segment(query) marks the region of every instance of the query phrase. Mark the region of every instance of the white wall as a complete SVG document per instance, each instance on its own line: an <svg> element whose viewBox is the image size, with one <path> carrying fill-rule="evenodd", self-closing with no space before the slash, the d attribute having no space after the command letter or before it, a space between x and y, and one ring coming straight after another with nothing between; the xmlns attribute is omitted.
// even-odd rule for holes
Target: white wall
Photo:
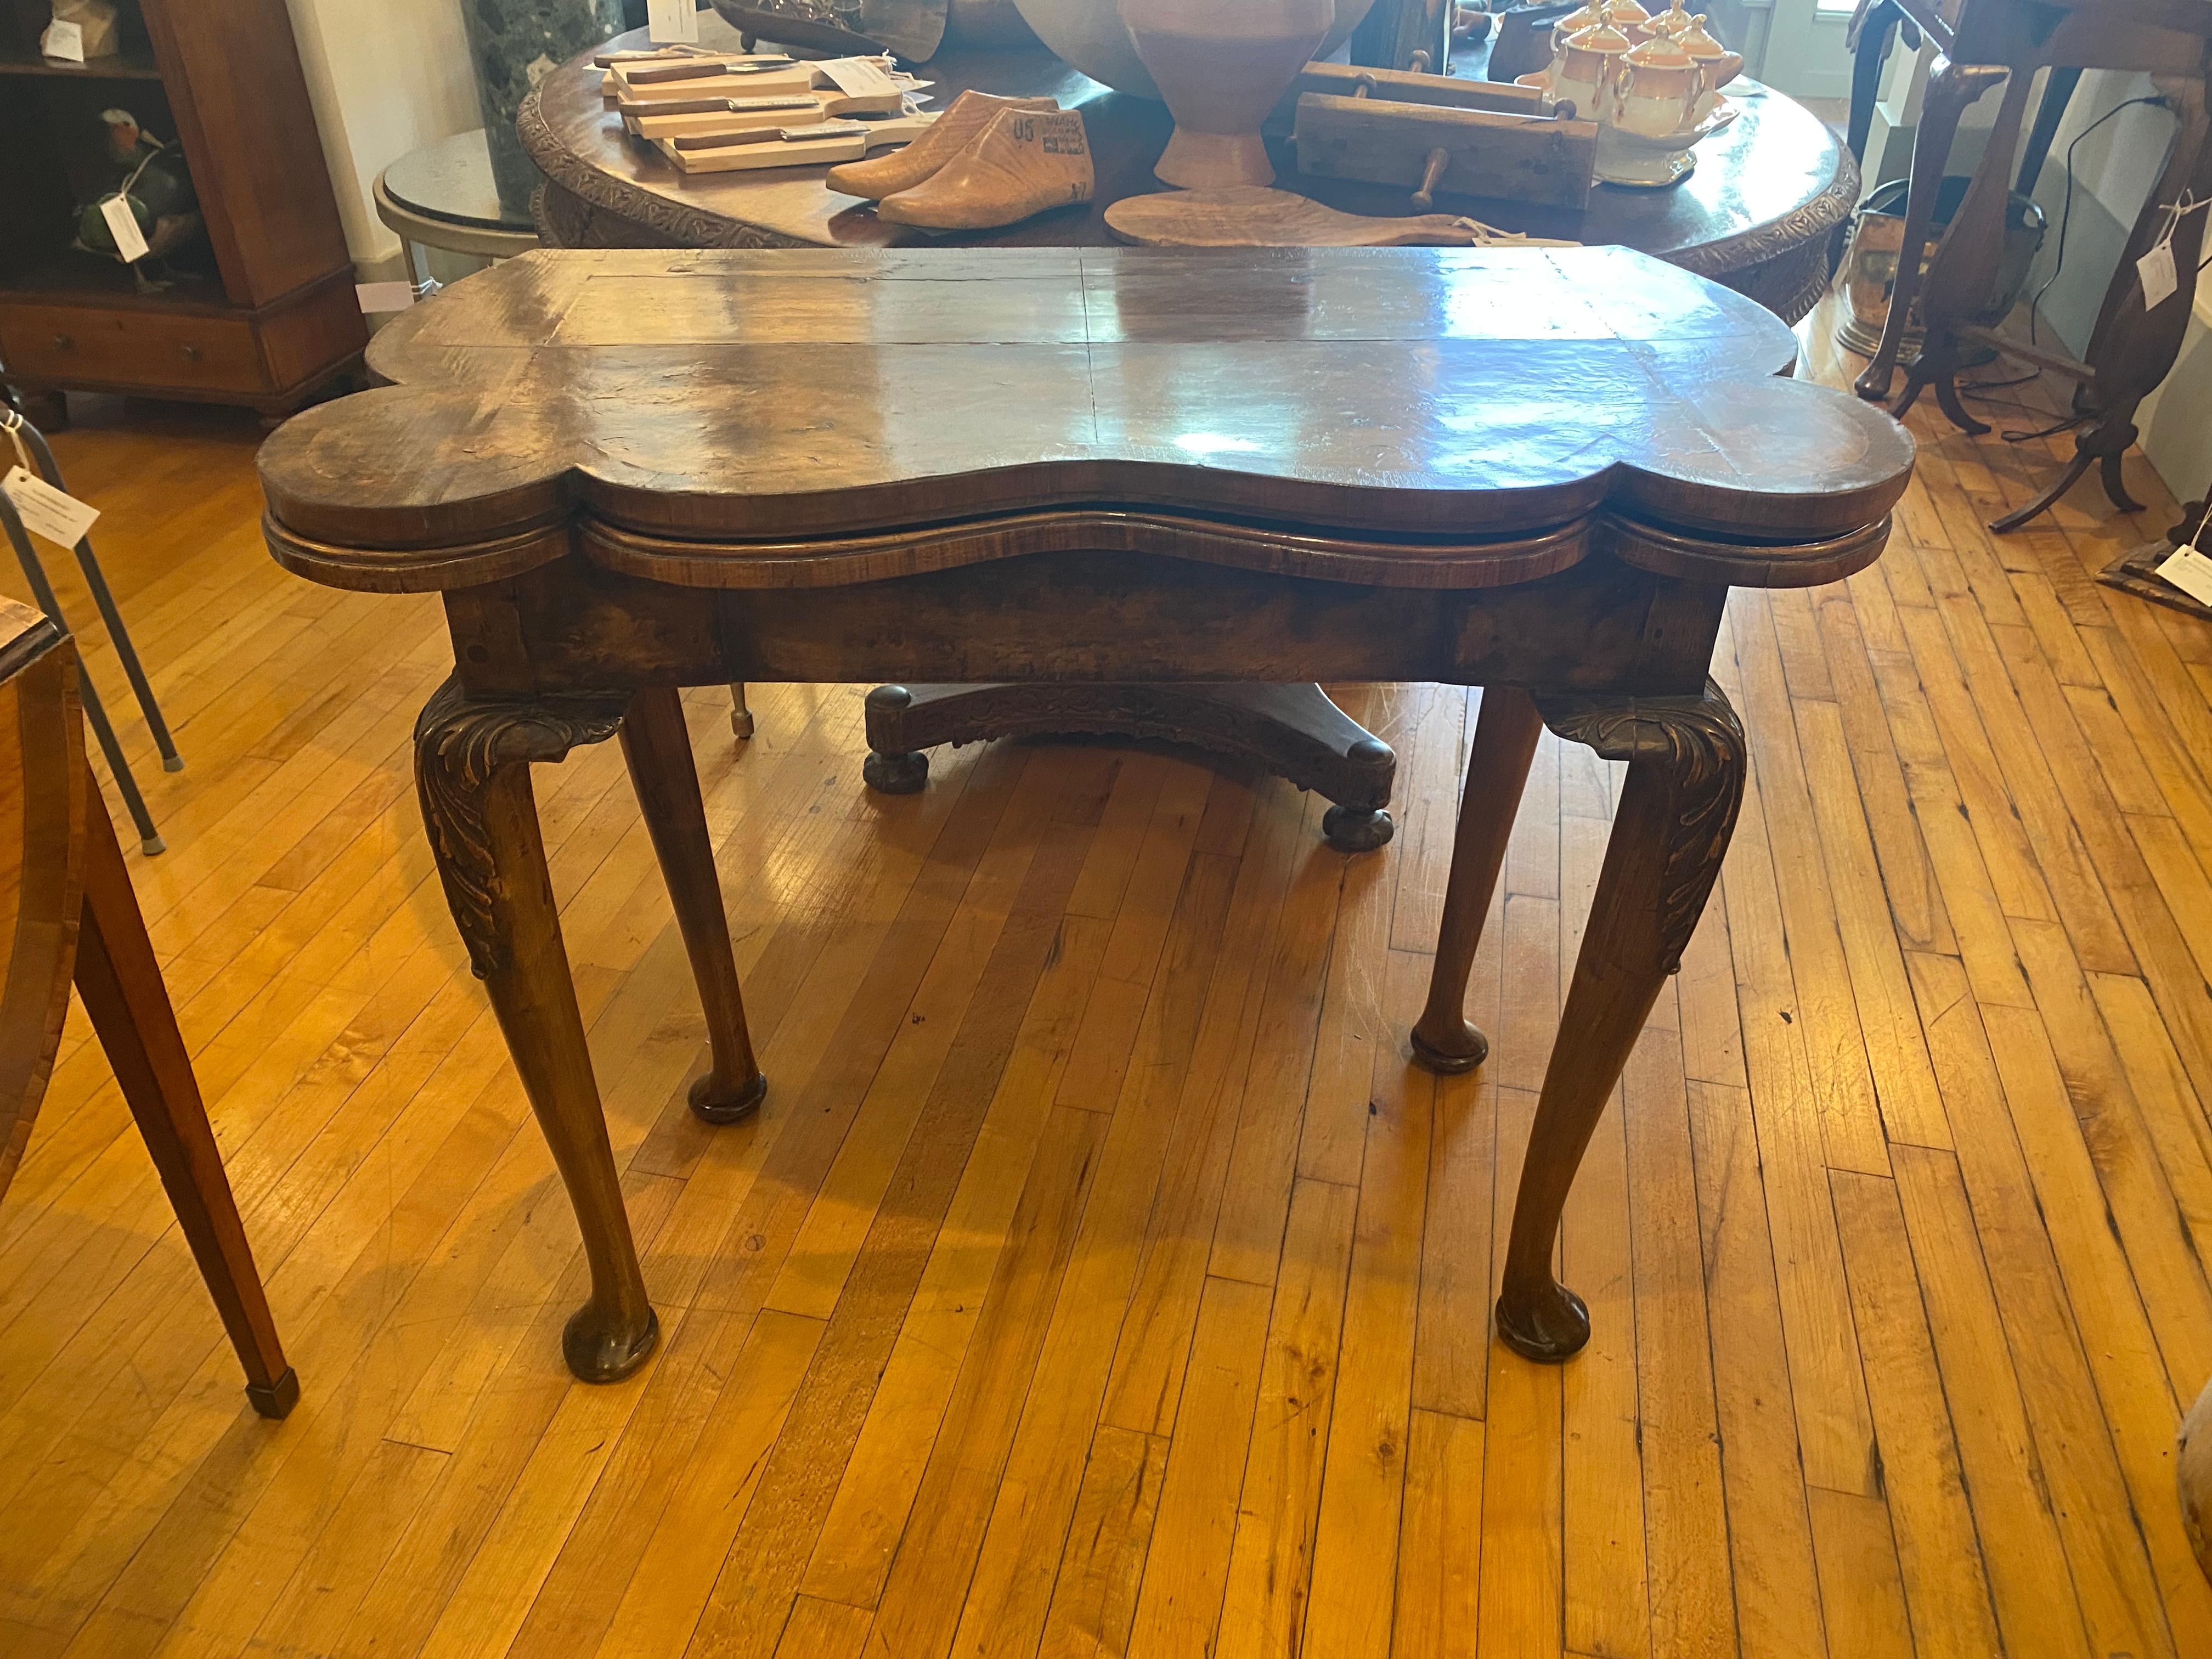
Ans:
<svg viewBox="0 0 2212 1659"><path fill-rule="evenodd" d="M420 146L483 125L457 0L287 0L350 252L364 282L401 276L399 240L374 215L369 191L375 177L396 158Z"/></svg>

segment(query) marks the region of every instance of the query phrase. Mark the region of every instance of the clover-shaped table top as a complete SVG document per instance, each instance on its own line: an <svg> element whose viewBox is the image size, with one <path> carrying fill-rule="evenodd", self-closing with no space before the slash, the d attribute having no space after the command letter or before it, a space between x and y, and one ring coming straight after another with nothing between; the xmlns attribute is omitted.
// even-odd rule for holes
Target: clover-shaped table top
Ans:
<svg viewBox="0 0 2212 1659"><path fill-rule="evenodd" d="M1753 301L1644 256L1618 249L1145 250L538 252L472 276L383 330L370 352L385 386L305 412L270 439L260 460L279 556L320 580L386 590L453 587L514 573L518 544L558 545L547 530L578 518L611 534L684 544L698 564L761 544L836 546L1012 515L1129 514L1404 550L1525 539L1606 511L1663 534L1775 544L1771 581L1790 581L1789 550L1877 527L1905 485L1912 446L1886 415L1846 395L1786 378L1797 349L1790 330Z"/></svg>

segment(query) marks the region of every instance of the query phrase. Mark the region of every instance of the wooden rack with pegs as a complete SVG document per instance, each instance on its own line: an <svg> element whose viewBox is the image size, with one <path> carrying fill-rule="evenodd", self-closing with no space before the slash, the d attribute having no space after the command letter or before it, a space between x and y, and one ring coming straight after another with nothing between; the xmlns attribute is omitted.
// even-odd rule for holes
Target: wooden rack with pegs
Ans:
<svg viewBox="0 0 2212 1659"><path fill-rule="evenodd" d="M1373 76L1374 85L1356 85L1349 96L1307 90L1297 100L1293 138L1300 172L1313 176L1404 185L1419 210L1431 209L1438 191L1582 209L1587 205L1595 166L1597 127L1594 122L1540 112L1540 102L1527 101L1514 108L1410 101L1380 95L1386 76L1392 81L1424 78L1361 70L1348 78L1355 82ZM1494 96L1509 89L1474 82L1449 82Z"/></svg>

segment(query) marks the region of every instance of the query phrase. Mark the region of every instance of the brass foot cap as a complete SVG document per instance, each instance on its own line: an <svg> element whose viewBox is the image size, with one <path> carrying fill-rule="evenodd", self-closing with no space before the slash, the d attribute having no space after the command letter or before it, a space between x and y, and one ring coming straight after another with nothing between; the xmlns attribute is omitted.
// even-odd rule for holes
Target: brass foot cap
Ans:
<svg viewBox="0 0 2212 1659"><path fill-rule="evenodd" d="M1432 1044L1417 1027L1409 1034L1413 1059L1425 1068L1439 1074L1455 1075L1474 1070L1486 1060L1490 1047L1486 1035L1470 1023L1462 1021L1466 1046L1448 1050Z"/></svg>
<svg viewBox="0 0 2212 1659"><path fill-rule="evenodd" d="M283 1374L267 1384L248 1383L245 1391L253 1408L259 1415L270 1419L281 1419L288 1416L300 1399L300 1389L295 1370L288 1365Z"/></svg>
<svg viewBox="0 0 2212 1659"><path fill-rule="evenodd" d="M927 783L928 769L927 754L916 750L886 753L870 750L862 765L865 783L879 793L906 794L921 792Z"/></svg>
<svg viewBox="0 0 2212 1659"><path fill-rule="evenodd" d="M1323 816L1323 833L1329 845L1340 852L1352 854L1376 850L1389 843L1395 833L1395 823L1387 810L1351 807L1340 805L1332 806Z"/></svg>
<svg viewBox="0 0 2212 1659"><path fill-rule="evenodd" d="M658 1343L659 1328L657 1315L648 1307L642 1328L634 1334L608 1328L598 1307L588 1304L570 1318L563 1330L562 1354L573 1375L581 1381L594 1383L615 1382L630 1376L644 1363Z"/></svg>
<svg viewBox="0 0 2212 1659"><path fill-rule="evenodd" d="M1587 1307L1575 1292L1554 1283L1549 1296L1516 1310L1507 1297L1501 1297L1496 1309L1497 1330L1501 1341L1523 1357L1543 1363L1558 1363L1571 1358L1587 1344L1591 1331Z"/></svg>
<svg viewBox="0 0 2212 1659"><path fill-rule="evenodd" d="M693 1114L708 1124L725 1125L738 1121L757 1113L769 1091L766 1075L757 1071L748 1081L732 1091L711 1073L695 1080L688 1091L688 1103Z"/></svg>

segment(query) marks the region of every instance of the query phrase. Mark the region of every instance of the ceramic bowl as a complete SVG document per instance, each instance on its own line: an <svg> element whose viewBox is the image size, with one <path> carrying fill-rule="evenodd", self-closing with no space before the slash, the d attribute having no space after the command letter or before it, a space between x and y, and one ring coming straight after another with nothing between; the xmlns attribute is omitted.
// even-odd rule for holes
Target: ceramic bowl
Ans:
<svg viewBox="0 0 2212 1659"><path fill-rule="evenodd" d="M1155 99L1161 96L1152 77L1139 59L1120 15L1118 0L1014 0L1022 17L1042 42L1064 61L1090 77L1123 92ZM1376 0L1336 0L1334 22L1314 56L1324 56L1346 40ZM1184 0L1196 15L1212 15L1209 0Z"/></svg>

